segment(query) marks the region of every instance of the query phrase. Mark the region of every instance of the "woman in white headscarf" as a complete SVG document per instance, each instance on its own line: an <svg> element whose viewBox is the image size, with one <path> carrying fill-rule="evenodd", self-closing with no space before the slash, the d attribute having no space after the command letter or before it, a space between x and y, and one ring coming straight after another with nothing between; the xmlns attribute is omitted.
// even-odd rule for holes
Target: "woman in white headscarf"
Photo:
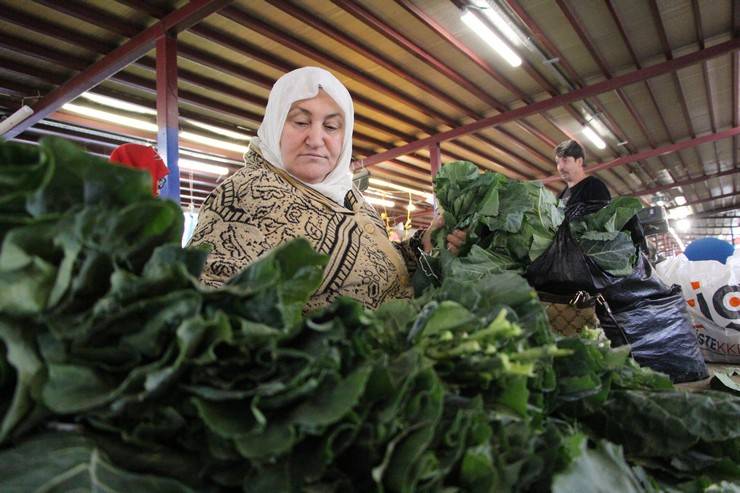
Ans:
<svg viewBox="0 0 740 493"><path fill-rule="evenodd" d="M245 156L245 166L222 183L207 199L202 209L191 244L209 244L211 251L201 278L207 285L218 286L240 271L249 263L273 248L297 237L305 237L316 250L330 257L321 285L308 304L307 309L324 306L340 295L353 297L373 309L389 298L413 296L408 273L416 268L417 253L410 244L394 244L388 239L384 225L374 210L352 186L351 162L354 113L351 96L345 87L330 73L320 68L306 67L287 73L277 81L271 91L263 121ZM465 236L452 236L448 241L453 252ZM425 237L424 246L429 247L429 240Z"/></svg>

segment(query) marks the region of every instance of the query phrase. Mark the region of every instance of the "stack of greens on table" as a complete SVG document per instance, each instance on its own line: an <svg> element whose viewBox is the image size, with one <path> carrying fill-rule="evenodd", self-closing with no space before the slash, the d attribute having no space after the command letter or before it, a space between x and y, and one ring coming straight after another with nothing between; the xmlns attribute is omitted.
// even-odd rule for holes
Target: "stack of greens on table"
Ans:
<svg viewBox="0 0 740 493"><path fill-rule="evenodd" d="M219 289L204 288L197 280L207 252L178 247L182 219L176 204L150 198L148 176L103 162L60 140L46 139L37 147L0 144L0 435L0 491L290 492L731 491L740 476L740 398L716 392L686 393L674 389L664 376L638 367L624 350L613 350L597 336L555 339L535 294L520 275L482 269L477 279L451 275L416 299L390 301L374 312L347 298L322 310L304 315L301 307L320 283L326 258L313 252L305 240L292 241L254 263Z"/></svg>
<svg viewBox="0 0 740 493"><path fill-rule="evenodd" d="M454 261L451 268L480 270L480 265L494 265L500 270L511 270L522 274L532 262L547 250L565 217L555 196L539 183L514 181L494 172L481 172L472 162L458 161L444 165L434 178L435 194L444 212L445 223L444 234L456 229L463 229L469 232L467 248L463 249L459 261ZM642 208L638 199L621 196L599 211L577 218L570 223L571 233L586 255L590 256L605 270L614 275L623 276L631 273L636 261L636 249L628 234L620 230ZM442 246L443 232L437 236L437 247Z"/></svg>

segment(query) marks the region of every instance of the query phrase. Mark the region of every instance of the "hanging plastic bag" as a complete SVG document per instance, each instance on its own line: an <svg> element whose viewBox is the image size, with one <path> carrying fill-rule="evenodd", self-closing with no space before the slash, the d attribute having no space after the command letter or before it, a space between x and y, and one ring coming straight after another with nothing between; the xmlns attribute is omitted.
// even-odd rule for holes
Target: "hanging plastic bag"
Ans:
<svg viewBox="0 0 740 493"><path fill-rule="evenodd" d="M664 284L656 274L645 255L641 254L632 275L605 289L602 294L607 302L606 307L597 307L597 316L606 335L615 347L627 343L631 346L632 357L642 365L667 374L676 383L699 380L708 377L706 368L680 286Z"/></svg>
<svg viewBox="0 0 740 493"><path fill-rule="evenodd" d="M614 347L630 343L633 357L640 364L665 373L675 382L699 380L708 375L679 286L667 286L660 281L645 255L640 251L635 268L630 275L623 277L614 276L605 271L584 253L570 232L569 221L596 210L604 203L583 203L566 210L566 218L558 230L551 246L528 267L526 277L536 290L565 295L571 295L579 291L585 291L593 295L601 294L606 302L596 310L600 323Z"/></svg>

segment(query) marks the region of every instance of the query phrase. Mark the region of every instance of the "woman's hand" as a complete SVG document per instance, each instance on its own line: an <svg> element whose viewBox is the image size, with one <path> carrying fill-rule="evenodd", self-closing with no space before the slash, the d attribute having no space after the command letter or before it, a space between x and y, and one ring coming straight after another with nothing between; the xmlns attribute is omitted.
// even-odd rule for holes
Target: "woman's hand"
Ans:
<svg viewBox="0 0 740 493"><path fill-rule="evenodd" d="M447 248L453 255L458 256L460 249L464 244L467 238L467 232L463 230L458 229L447 235ZM435 217L429 227L424 233L422 237L422 245L425 252L430 253L433 247L431 238L434 231L440 228L444 225L444 217L441 215Z"/></svg>

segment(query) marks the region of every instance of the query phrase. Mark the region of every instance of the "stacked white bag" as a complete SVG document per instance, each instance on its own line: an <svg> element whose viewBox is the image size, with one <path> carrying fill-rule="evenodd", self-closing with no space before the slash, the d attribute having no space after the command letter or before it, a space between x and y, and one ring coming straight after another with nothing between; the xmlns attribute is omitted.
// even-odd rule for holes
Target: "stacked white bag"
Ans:
<svg viewBox="0 0 740 493"><path fill-rule="evenodd" d="M666 283L680 285L692 315L699 344L706 362L740 364L740 255L736 252L735 256L729 257L726 264L711 260L707 261L690 261L683 254L658 263L655 270Z"/></svg>

